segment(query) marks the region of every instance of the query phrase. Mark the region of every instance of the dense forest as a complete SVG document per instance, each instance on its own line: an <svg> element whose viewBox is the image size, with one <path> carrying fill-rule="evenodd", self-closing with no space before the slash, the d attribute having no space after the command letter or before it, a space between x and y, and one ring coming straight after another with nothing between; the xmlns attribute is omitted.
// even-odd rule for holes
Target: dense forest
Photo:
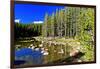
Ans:
<svg viewBox="0 0 100 69"><path fill-rule="evenodd" d="M14 26L15 30L14 28L15 32L15 37L16 39L21 38L27 37L40 36L42 33L42 29L41 31L42 27L42 24L27 24L15 23L15 28Z"/></svg>
<svg viewBox="0 0 100 69"><path fill-rule="evenodd" d="M59 37L72 38L70 37L74 38L75 38L75 37L79 39L79 38L84 39L86 36L87 38L89 34L91 38L92 35L93 37L94 29L94 9L90 8L74 7L65 7L65 9L59 10L56 11L56 14L53 13L52 16L49 16L46 12L45 19L43 27L43 33L42 35L46 37L57 37L57 36Z"/></svg>

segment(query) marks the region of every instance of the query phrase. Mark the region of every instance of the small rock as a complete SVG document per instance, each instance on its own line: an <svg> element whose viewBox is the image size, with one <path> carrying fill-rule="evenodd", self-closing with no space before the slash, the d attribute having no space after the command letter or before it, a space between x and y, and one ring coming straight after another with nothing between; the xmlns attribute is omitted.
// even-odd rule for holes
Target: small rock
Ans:
<svg viewBox="0 0 100 69"><path fill-rule="evenodd" d="M33 44L30 44L30 46L33 46Z"/></svg>
<svg viewBox="0 0 100 69"><path fill-rule="evenodd" d="M80 42L77 42L78 45L80 45Z"/></svg>
<svg viewBox="0 0 100 69"><path fill-rule="evenodd" d="M41 41L42 45L44 42L45 41Z"/></svg>
<svg viewBox="0 0 100 69"><path fill-rule="evenodd" d="M41 51L41 53L44 53L44 51Z"/></svg>
<svg viewBox="0 0 100 69"><path fill-rule="evenodd" d="M63 54L64 52L62 48L58 53Z"/></svg>
<svg viewBox="0 0 100 69"><path fill-rule="evenodd" d="M17 45L15 46L20 47L22 45Z"/></svg>
<svg viewBox="0 0 100 69"><path fill-rule="evenodd" d="M31 49L34 49L36 47L32 46Z"/></svg>
<svg viewBox="0 0 100 69"><path fill-rule="evenodd" d="M43 54L44 55L48 55L49 53L45 51Z"/></svg>
<svg viewBox="0 0 100 69"><path fill-rule="evenodd" d="M79 50L72 50L74 51L70 52L70 56L74 56L78 54L79 52Z"/></svg>
<svg viewBox="0 0 100 69"><path fill-rule="evenodd" d="M35 51L39 51L39 48L35 48Z"/></svg>
<svg viewBox="0 0 100 69"><path fill-rule="evenodd" d="M40 44L39 47L43 47L43 44Z"/></svg>
<svg viewBox="0 0 100 69"><path fill-rule="evenodd" d="M47 47L45 50L48 51Z"/></svg>
<svg viewBox="0 0 100 69"><path fill-rule="evenodd" d="M44 51L44 48L42 48L40 49Z"/></svg>
<svg viewBox="0 0 100 69"><path fill-rule="evenodd" d="M76 61L81 62L83 61L79 59L79 60Z"/></svg>

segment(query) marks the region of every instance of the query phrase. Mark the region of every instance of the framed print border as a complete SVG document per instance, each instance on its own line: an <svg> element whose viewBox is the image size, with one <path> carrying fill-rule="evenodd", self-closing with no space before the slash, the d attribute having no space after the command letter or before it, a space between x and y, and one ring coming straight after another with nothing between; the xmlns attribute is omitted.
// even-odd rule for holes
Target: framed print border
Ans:
<svg viewBox="0 0 100 69"><path fill-rule="evenodd" d="M10 35L11 39L10 42L11 40L11 60L10 58L11 62L10 64L12 65L9 67L14 68L23 68L32 67L36 67L49 66L53 66L66 65L70 65L83 64L87 64L96 63L96 6L94 5L88 5L74 4L67 4L59 3L55 3L41 2L27 1L15 1L11 0L11 7L10 5L11 9L10 13L11 15L11 22L10 27L11 25L10 30L11 28L11 34L10 32L11 36ZM15 52L14 54L15 49L13 45L14 45L14 15L15 17L14 10L14 4L20 4L18 3L23 4L35 4L48 5L55 5L60 6L58 5L63 6L68 6L75 7L73 6L78 7L85 7L94 8L95 11L94 16L95 17L94 20L95 21L94 24L94 42L95 46L94 51L94 61L84 62L78 63L80 62L70 63L62 63L64 64L60 63L54 64L50 64L36 65L30 65L26 66L28 65L22 66L15 66L13 65L14 63Z"/></svg>

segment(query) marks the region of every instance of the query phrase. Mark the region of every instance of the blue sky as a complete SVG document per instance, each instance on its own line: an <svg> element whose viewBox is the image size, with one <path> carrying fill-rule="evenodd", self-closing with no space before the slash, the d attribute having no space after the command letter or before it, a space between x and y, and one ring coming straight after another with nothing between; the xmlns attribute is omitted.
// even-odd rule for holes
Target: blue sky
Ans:
<svg viewBox="0 0 100 69"><path fill-rule="evenodd" d="M58 9L62 9L65 7L63 6L55 6L49 5L51 6L45 5L41 5L27 4L15 4L15 20L18 19L20 19L20 22L26 24L31 23L35 21L44 21L45 13L49 13L47 14L50 15L54 12L55 14L57 8Z"/></svg>

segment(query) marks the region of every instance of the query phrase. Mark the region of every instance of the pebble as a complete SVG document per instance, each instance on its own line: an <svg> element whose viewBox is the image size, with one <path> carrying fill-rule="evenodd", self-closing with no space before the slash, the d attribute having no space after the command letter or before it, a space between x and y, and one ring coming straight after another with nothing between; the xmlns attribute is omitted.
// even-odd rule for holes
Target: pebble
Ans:
<svg viewBox="0 0 100 69"><path fill-rule="evenodd" d="M49 53L48 52L44 52L43 55L48 55Z"/></svg>
<svg viewBox="0 0 100 69"><path fill-rule="evenodd" d="M64 52L62 48L58 53L63 54Z"/></svg>
<svg viewBox="0 0 100 69"><path fill-rule="evenodd" d="M43 47L42 43L41 45L40 43L39 47Z"/></svg>
<svg viewBox="0 0 100 69"><path fill-rule="evenodd" d="M35 51L39 51L39 48L35 48Z"/></svg>
<svg viewBox="0 0 100 69"><path fill-rule="evenodd" d="M30 46L33 46L33 44L30 44Z"/></svg>
<svg viewBox="0 0 100 69"><path fill-rule="evenodd" d="M82 62L83 61L79 59L78 62Z"/></svg>

